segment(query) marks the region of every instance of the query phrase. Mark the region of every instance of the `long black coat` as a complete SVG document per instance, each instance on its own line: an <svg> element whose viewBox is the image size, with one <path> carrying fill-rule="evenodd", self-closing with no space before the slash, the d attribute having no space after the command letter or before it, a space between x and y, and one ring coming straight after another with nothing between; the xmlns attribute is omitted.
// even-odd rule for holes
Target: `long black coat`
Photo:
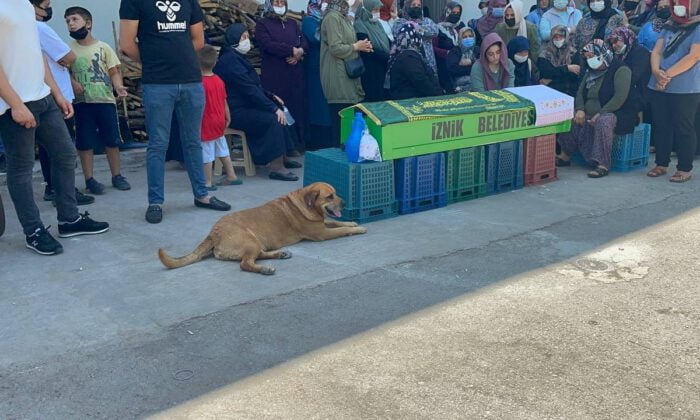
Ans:
<svg viewBox="0 0 700 420"><path fill-rule="evenodd" d="M390 75L390 94L391 98L396 100L441 95L443 91L433 71L417 51L407 50L397 56L391 68Z"/></svg>

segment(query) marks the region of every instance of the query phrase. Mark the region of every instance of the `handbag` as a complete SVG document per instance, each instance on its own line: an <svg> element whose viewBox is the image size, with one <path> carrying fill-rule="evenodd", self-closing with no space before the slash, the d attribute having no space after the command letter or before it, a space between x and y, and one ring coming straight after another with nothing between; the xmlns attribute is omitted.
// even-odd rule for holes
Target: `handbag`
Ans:
<svg viewBox="0 0 700 420"><path fill-rule="evenodd" d="M345 60L345 67L347 75L350 79L355 79L361 77L365 71L365 67L362 59L359 55L358 57L349 60Z"/></svg>

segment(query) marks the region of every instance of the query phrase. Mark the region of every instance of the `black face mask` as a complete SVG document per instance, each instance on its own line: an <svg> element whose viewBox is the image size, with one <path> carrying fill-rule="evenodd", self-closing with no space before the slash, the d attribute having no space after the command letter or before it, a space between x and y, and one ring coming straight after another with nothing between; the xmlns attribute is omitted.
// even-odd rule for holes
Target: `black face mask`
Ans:
<svg viewBox="0 0 700 420"><path fill-rule="evenodd" d="M461 14L453 14L455 13L448 15L446 19L446 22L453 24L457 24L459 21L461 16L459 15Z"/></svg>
<svg viewBox="0 0 700 420"><path fill-rule="evenodd" d="M72 38L78 40L82 40L86 38L89 33L89 32L85 26L75 31L70 31L69 34Z"/></svg>
<svg viewBox="0 0 700 420"><path fill-rule="evenodd" d="M507 26L511 28L515 26L516 20L515 22L515 18L508 18L504 19L504 23L505 22Z"/></svg>
<svg viewBox="0 0 700 420"><path fill-rule="evenodd" d="M623 7L625 11L632 11L636 9L638 5L638 3L631 1L626 1L623 3Z"/></svg>
<svg viewBox="0 0 700 420"><path fill-rule="evenodd" d="M670 7L664 7L657 10L656 15L659 19L665 20L671 17Z"/></svg>
<svg viewBox="0 0 700 420"><path fill-rule="evenodd" d="M410 7L408 10L409 17L413 19L417 19L422 17L422 7Z"/></svg>
<svg viewBox="0 0 700 420"><path fill-rule="evenodd" d="M42 17L42 21L44 22L48 22L52 17L53 13L52 7L42 8L38 7L46 13L46 16Z"/></svg>

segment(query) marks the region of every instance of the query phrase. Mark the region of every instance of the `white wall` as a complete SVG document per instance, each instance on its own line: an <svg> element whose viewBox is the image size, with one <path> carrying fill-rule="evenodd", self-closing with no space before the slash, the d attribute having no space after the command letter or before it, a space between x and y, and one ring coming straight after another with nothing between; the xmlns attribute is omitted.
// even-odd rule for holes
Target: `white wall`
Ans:
<svg viewBox="0 0 700 420"><path fill-rule="evenodd" d="M112 20L117 26L117 34L119 29L119 15L118 13L120 2L119 0L52 0L51 5L53 9L53 18L48 23L67 43L73 40L68 36L68 31L63 17L65 11L68 7L77 6L83 7L90 11L93 16L93 35L100 40L114 47L114 39L112 29Z"/></svg>

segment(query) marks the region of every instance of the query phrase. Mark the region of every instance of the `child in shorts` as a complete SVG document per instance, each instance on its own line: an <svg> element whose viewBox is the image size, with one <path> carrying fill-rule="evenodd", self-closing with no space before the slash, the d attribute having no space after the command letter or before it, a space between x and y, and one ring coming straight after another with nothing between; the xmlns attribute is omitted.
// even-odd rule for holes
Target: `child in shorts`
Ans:
<svg viewBox="0 0 700 420"><path fill-rule="evenodd" d="M218 59L218 51L210 45L205 45L198 53L199 62L202 75L206 101L202 121L202 126L201 130L203 163L207 189L211 191L216 190L216 186L212 183L212 171L214 159L219 158L222 163L226 176L221 178L216 185L242 185L242 180L238 179L233 168L228 143L224 135L224 131L231 121L230 111L226 99L226 90L224 82L212 71Z"/></svg>
<svg viewBox="0 0 700 420"><path fill-rule="evenodd" d="M71 49L76 55L76 59L71 68L75 98L76 146L85 178L86 190L97 195L104 194L104 185L93 178L93 155L95 147L104 146L112 177L112 185L118 190L130 190L130 185L120 173L120 152L118 147L121 142L114 89L120 97L126 97L127 93L119 69L120 61L112 48L107 44L93 37L91 31L93 23L91 12L81 7L70 7L65 12L64 16L70 35L75 41L70 44Z"/></svg>

